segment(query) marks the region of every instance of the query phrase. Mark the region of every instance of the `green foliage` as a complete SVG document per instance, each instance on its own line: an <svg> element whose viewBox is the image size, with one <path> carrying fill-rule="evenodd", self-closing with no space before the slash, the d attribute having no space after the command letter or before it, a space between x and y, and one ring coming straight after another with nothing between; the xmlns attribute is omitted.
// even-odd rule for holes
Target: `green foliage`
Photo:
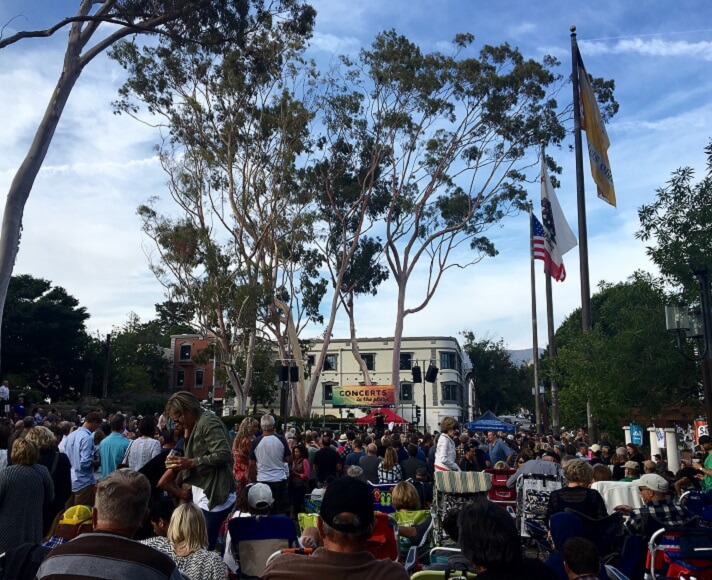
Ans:
<svg viewBox="0 0 712 580"><path fill-rule="evenodd" d="M252 379L250 385L249 395L253 403L266 406L276 400L279 387L276 382L277 370L278 363L275 360L273 345L265 341L257 341L252 356ZM246 372L246 361L243 357L239 362L239 371L243 377Z"/></svg>
<svg viewBox="0 0 712 580"><path fill-rule="evenodd" d="M472 365L472 374L475 385L477 405L482 412L489 410L496 414L519 411L522 407L530 408L533 401L531 390L533 386L533 368L525 365L518 366L513 363L502 339L495 341L489 338L479 339L471 331L461 333L465 341L463 349L469 358Z"/></svg>
<svg viewBox="0 0 712 580"><path fill-rule="evenodd" d="M111 392L149 393L165 391L169 385L170 361L164 354L161 344L170 339L161 332L160 324L155 321L142 323L136 313L130 313L127 321L122 327L113 328L110 353L110 370L109 387Z"/></svg>
<svg viewBox="0 0 712 580"><path fill-rule="evenodd" d="M3 375L12 375L24 385L36 386L37 379L42 373L59 374L63 389L62 396L66 396L71 385L81 391L85 373L89 367L85 360L90 343L85 327L85 321L90 317L85 308L80 306L78 300L61 287L53 286L51 282L28 275L12 276L9 286L2 326Z"/></svg>
<svg viewBox="0 0 712 580"><path fill-rule="evenodd" d="M665 280L682 289L692 301L699 299L699 288L693 276L693 271L711 268L710 251L712 247L712 142L705 149L707 156L707 170L705 176L697 182L694 181L695 171L689 167L680 168L674 171L666 187L656 190L656 198L654 202L642 206L639 210L640 228L635 236L646 242L652 242L647 248L647 254L658 267Z"/></svg>
<svg viewBox="0 0 712 580"><path fill-rule="evenodd" d="M590 399L595 420L604 429L617 429L620 424L631 420L631 409L635 409L645 416L652 416L666 406L691 404L699 406L699 377L695 365L687 361L677 352L673 337L665 330L664 313L665 295L659 284L647 274L636 272L626 283L612 284L601 283L591 302L593 328L587 332L582 332L580 308L566 318L556 333L558 355L554 365L548 364L549 375L556 377L560 390L559 399L562 425L573 426L586 424L585 401Z"/></svg>

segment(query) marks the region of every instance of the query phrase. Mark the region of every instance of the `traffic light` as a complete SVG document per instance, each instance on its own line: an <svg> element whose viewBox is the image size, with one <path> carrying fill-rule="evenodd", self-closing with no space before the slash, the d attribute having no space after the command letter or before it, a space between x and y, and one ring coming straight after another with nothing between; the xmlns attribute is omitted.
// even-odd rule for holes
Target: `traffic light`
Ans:
<svg viewBox="0 0 712 580"><path fill-rule="evenodd" d="M415 383L422 383L422 379L421 368L417 365L412 367L412 382Z"/></svg>
<svg viewBox="0 0 712 580"><path fill-rule="evenodd" d="M438 373L439 369L433 364L431 364L428 369L426 373L425 379L427 382L434 383L436 380Z"/></svg>
<svg viewBox="0 0 712 580"><path fill-rule="evenodd" d="M282 382L286 382L290 379L289 378L290 367L286 366L287 365L283 365L279 367L279 380Z"/></svg>

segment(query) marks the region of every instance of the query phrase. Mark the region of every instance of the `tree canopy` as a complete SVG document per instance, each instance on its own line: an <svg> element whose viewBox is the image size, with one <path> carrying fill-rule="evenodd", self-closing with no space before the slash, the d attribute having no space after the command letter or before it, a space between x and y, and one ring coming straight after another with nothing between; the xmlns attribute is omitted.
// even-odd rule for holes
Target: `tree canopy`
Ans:
<svg viewBox="0 0 712 580"><path fill-rule="evenodd" d="M625 282L614 284L602 282L591 300L592 318L592 330L582 332L580 321L580 309L575 310L563 322L556 332L558 355L552 369L548 367L558 381L561 424L566 426L583 425L587 421L581 400L590 400L594 416L604 429L619 429L621 424L631 420L632 408L644 416L652 416L666 406L691 404L699 405L699 378L695 365L681 357L675 346L673 337L666 331L664 317L665 294L659 282L649 275L637 272Z"/></svg>
<svg viewBox="0 0 712 580"><path fill-rule="evenodd" d="M476 396L475 411L483 412L490 410L496 414L518 411L522 408L530 408L533 399L531 393L533 385L533 368L526 365L516 365L511 359L502 339L496 340L488 338L478 339L473 332L464 332L463 336L465 340L463 349L469 358L472 365L471 376L474 382Z"/></svg>
<svg viewBox="0 0 712 580"><path fill-rule="evenodd" d="M38 378L46 373L52 376L59 374L62 384L62 394L66 395L70 386L80 389L84 381L84 374L89 368L82 362L90 341L84 324L89 317L85 307L80 306L79 301L64 289L46 280L27 275L12 276L8 292L6 312L3 320L2 347L6 357L3 374L10 377L11 382L20 387L29 385L35 388Z"/></svg>
<svg viewBox="0 0 712 580"><path fill-rule="evenodd" d="M705 175L695 183L695 171L690 167L683 167L674 171L666 186L656 190L656 199L652 203L643 205L639 210L640 228L636 234L638 238L651 244L647 248L647 254L658 267L665 280L680 289L695 301L699 299L699 288L693 276L693 271L712 268L710 253L712 246L712 142L705 149L707 156L707 166Z"/></svg>

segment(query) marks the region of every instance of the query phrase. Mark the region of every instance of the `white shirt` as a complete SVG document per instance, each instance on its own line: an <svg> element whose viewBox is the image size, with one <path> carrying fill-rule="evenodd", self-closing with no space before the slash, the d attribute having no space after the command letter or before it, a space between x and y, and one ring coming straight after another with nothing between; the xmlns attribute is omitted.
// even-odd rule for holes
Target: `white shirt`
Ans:
<svg viewBox="0 0 712 580"><path fill-rule="evenodd" d="M260 436L253 441L250 455L250 459L256 462L258 482L275 482L284 481L288 478L284 466L286 458L291 455L287 442L281 435Z"/></svg>
<svg viewBox="0 0 712 580"><path fill-rule="evenodd" d="M4 386L5 385L0 385L0 400L9 400L9 391L8 387Z"/></svg>

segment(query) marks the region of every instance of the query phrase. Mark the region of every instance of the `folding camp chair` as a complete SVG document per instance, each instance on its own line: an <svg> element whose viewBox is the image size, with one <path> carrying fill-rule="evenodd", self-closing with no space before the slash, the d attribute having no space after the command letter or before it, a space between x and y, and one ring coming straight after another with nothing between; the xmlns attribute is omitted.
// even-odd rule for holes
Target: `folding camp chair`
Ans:
<svg viewBox="0 0 712 580"><path fill-rule="evenodd" d="M533 519L543 524L549 499L552 492L559 489L563 486L563 478L559 476L536 474L521 474L517 480L516 486L517 492L517 511L518 527L522 538L530 538L530 533L526 521Z"/></svg>
<svg viewBox="0 0 712 580"><path fill-rule="evenodd" d="M622 547L623 531L623 515L620 511L599 519L594 519L567 507L566 511L574 514L579 518L583 526L583 537L589 540L596 545L598 552L604 563L608 563L619 555Z"/></svg>
<svg viewBox="0 0 712 580"><path fill-rule="evenodd" d="M272 516L252 516L248 518L234 518L229 521L228 525L231 541L229 548L239 563L241 575L260 577L268 559L274 552L289 547L295 547L297 543L297 535L294 523L289 517L280 515Z"/></svg>
<svg viewBox="0 0 712 580"><path fill-rule="evenodd" d="M395 511L391 504L392 502L392 491L396 484L392 483L378 484L373 484L369 482L369 484L372 488L374 508L377 512L386 513L392 513Z"/></svg>
<svg viewBox="0 0 712 580"><path fill-rule="evenodd" d="M469 504L480 499L485 499L487 493L492 487L490 474L482 472L440 471L434 471L434 491L433 504L431 508L434 522L434 543L438 544L444 536L442 524L444 518L451 510L459 511Z"/></svg>
<svg viewBox="0 0 712 580"><path fill-rule="evenodd" d="M402 511L394 512L391 516L397 523L397 527L396 531L399 545L399 559L408 564L407 570L428 563L428 556L432 543L432 537L433 522L429 510L413 510L411 511ZM429 519L429 525L417 545L413 544L412 539L400 536L400 527L414 527L425 524Z"/></svg>
<svg viewBox="0 0 712 580"><path fill-rule="evenodd" d="M699 519L694 518L682 526L670 527L661 527L651 535L648 544L648 551L646 565L646 578L650 579L687 576L692 575L698 580L712 580L712 536L708 529L698 527Z"/></svg>

